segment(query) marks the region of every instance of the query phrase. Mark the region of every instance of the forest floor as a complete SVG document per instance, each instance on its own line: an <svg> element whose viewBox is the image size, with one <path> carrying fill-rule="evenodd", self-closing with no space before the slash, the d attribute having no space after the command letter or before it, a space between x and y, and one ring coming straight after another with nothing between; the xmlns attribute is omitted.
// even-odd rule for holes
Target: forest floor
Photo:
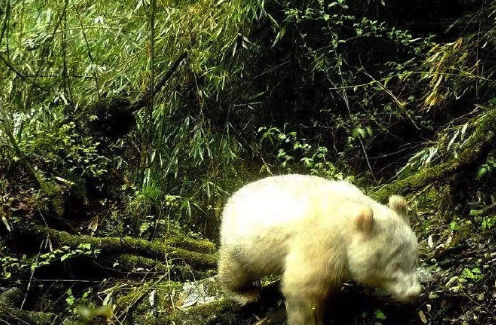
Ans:
<svg viewBox="0 0 496 325"><path fill-rule="evenodd" d="M36 196L32 189L16 187L16 193L8 192L4 195L3 210L9 212L9 230L2 229L2 252L19 258L2 258L3 277L0 294L0 320L7 324L76 324L103 319L110 324L153 323L182 324L285 324L284 301L278 289L277 279L265 279L266 285L258 302L242 308L223 298L216 277L216 237L209 240L181 233L180 229L169 227L165 237L150 240L95 233L94 219L68 222L40 214L33 203ZM495 275L496 251L492 220L480 217L482 210L472 209L473 220L462 219L442 208L440 198L445 189L431 186L422 193L410 196L412 226L419 238L420 252L419 274L422 284L422 294L415 303L403 305L373 290L349 282L330 300L327 318L329 324L496 324L495 307L496 303ZM99 209L99 215L108 216L124 213L123 204L113 202L106 210ZM460 204L454 210L464 209Z"/></svg>

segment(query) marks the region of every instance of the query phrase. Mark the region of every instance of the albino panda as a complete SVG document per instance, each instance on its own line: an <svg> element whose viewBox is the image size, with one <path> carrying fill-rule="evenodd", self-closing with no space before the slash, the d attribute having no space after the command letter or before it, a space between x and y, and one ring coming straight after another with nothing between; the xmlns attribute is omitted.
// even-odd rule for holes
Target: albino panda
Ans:
<svg viewBox="0 0 496 325"><path fill-rule="evenodd" d="M417 238L409 226L406 201L401 196L390 196L389 207L382 205L363 194L358 188L344 181L330 181L319 177L299 175L269 177L244 186L229 199L223 211L219 268L220 280L226 295L243 305L258 298L259 288L253 282L265 275L282 275L282 292L285 298L289 325L322 324L325 305L328 295L338 290L342 282L352 279L364 284L382 288L401 301L409 301L419 296L421 288L416 275L417 255Z"/></svg>

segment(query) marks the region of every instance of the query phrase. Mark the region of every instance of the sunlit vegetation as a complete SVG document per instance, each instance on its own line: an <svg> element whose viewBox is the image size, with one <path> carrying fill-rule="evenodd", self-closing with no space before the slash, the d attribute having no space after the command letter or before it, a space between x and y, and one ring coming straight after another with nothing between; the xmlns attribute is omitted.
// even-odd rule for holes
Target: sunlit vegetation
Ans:
<svg viewBox="0 0 496 325"><path fill-rule="evenodd" d="M243 184L270 174L301 173L350 180L384 202L389 194L405 194L413 207L413 224L421 243L421 260L431 272L437 272L459 252L472 252L476 262L468 257L444 272L439 283L425 285L434 296L422 296L439 310L430 314L419 304L422 315L396 320L391 309L372 307L356 314L364 324L411 324L430 317L433 324L480 319L485 325L494 321L493 311L455 308L462 291L473 306L492 304L495 297L479 296L494 279L491 231L495 228L495 105L496 1L443 1L319 0L297 1L245 0L103 1L69 0L62 1L0 0L0 252L0 320L7 323L87 322L94 318L115 324L182 323L182 313L175 313L182 282L207 278L215 273L215 247L221 210L229 195ZM220 301L195 309L195 322L207 321L216 312L228 315L218 324L235 324L237 319L228 302ZM272 315L275 324L282 324L285 318L268 303L263 313Z"/></svg>

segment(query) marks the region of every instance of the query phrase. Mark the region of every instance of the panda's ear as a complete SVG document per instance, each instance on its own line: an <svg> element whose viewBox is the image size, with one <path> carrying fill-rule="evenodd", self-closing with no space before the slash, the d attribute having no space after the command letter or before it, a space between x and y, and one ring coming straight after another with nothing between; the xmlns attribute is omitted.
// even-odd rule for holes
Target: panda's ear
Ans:
<svg viewBox="0 0 496 325"><path fill-rule="evenodd" d="M357 228L359 231L366 235L368 235L371 231L373 227L374 222L372 209L371 209L367 207L362 209L357 216L355 220Z"/></svg>
<svg viewBox="0 0 496 325"><path fill-rule="evenodd" d="M401 217L402 217L404 221L408 224L409 223L409 219L407 214L408 208L406 200L403 197L395 195L391 195L389 199L389 208L395 212Z"/></svg>

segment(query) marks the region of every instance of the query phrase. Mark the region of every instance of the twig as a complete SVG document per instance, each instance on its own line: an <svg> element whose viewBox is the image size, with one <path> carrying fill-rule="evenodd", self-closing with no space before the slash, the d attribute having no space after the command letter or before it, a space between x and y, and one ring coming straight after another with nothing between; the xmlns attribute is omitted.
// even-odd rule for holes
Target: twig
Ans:
<svg viewBox="0 0 496 325"><path fill-rule="evenodd" d="M81 29L81 31L86 48L88 57L91 63L91 64L96 65L89 43L86 33L85 28L82 21L79 9L76 11L78 19ZM98 76L95 69L92 69L91 72L92 76L90 78L94 79L95 84L95 88L98 98L101 99L101 95L99 87L99 81Z"/></svg>
<svg viewBox="0 0 496 325"><path fill-rule="evenodd" d="M5 134L10 142L11 148L19 158L26 168L27 168L28 174L32 179L38 189L41 189L41 184L37 177L36 178L36 173L27 159L19 147L13 133L12 123L6 121L2 121L2 117L5 113L5 119L9 119L6 113L3 109L3 102L0 97L0 120L3 126L2 130Z"/></svg>
<svg viewBox="0 0 496 325"><path fill-rule="evenodd" d="M5 34L5 32L7 29L10 18L10 10L11 6L10 5L10 1L5 1L7 2L6 6L4 10L5 14L5 16L3 20L2 29L0 33L0 46L2 42ZM7 43L7 52L8 50L8 41Z"/></svg>
<svg viewBox="0 0 496 325"><path fill-rule="evenodd" d="M67 53L67 29L68 31L67 22L67 9L69 0L65 0L65 5L64 5L62 17L63 17L62 44L61 42L62 50L63 65L62 74L62 84L64 91L68 94L68 98L71 103L73 102L73 97L71 85L71 79L68 74Z"/></svg>
<svg viewBox="0 0 496 325"><path fill-rule="evenodd" d="M5 57L0 54L0 60L3 61L6 66L20 78L25 81L27 81L27 77L14 66L13 66L11 62L8 61ZM37 88L42 90L46 91L48 90L35 82L33 82L32 85Z"/></svg>
<svg viewBox="0 0 496 325"><path fill-rule="evenodd" d="M148 289L144 290L144 291L140 296L136 298L136 300L132 303L123 311L116 318L121 324L125 319L130 310L134 308L143 300L145 296L150 290L150 289L154 287L151 285ZM168 274L163 274L160 278L155 281L154 284L160 283L167 275Z"/></svg>
<svg viewBox="0 0 496 325"><path fill-rule="evenodd" d="M363 66L362 65L362 69L363 73L371 79L376 84L393 99L412 123L414 127L418 130L420 129L416 124L409 114L406 110L405 105L405 103L400 101L389 89L387 89L385 85L384 85L367 72Z"/></svg>
<svg viewBox="0 0 496 325"><path fill-rule="evenodd" d="M187 57L188 53L185 51L175 60L167 72L162 75L159 80L155 85L155 86L151 88L140 96L129 106L128 110L133 112L147 105L153 97L166 83L172 76L179 66L182 61Z"/></svg>
<svg viewBox="0 0 496 325"><path fill-rule="evenodd" d="M359 136L358 139L365 157L367 165L371 173L373 179L376 184L377 182L373 170L364 145L362 140ZM350 117L352 116L348 98L345 88L340 92L338 92L344 101ZM344 78L343 78L341 73L341 69L339 67L339 73L341 77L343 82L344 82Z"/></svg>
<svg viewBox="0 0 496 325"><path fill-rule="evenodd" d="M29 292L36 267L32 267L32 269L29 282L28 281L27 289L20 307L20 310L22 310L26 300L29 293ZM36 259L35 263L37 263L41 254L41 250L43 245L43 241L40 245L39 251L37 256Z"/></svg>

